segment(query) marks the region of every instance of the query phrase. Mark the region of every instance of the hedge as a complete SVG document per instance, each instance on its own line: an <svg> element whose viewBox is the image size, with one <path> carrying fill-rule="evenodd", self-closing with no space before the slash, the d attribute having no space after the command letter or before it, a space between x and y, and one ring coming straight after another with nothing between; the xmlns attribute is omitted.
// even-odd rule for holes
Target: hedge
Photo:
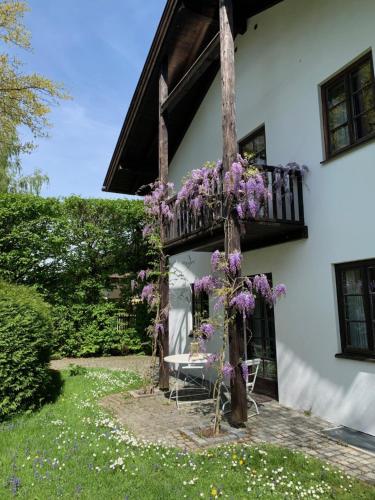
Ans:
<svg viewBox="0 0 375 500"><path fill-rule="evenodd" d="M40 406L46 399L51 381L49 366L52 325L49 307L35 290L31 288L0 282L0 421L12 415L27 410L33 410Z"/></svg>
<svg viewBox="0 0 375 500"><path fill-rule="evenodd" d="M0 278L10 283L34 286L51 308L55 332L53 346L54 356L83 356L113 354L125 351L138 352L147 348L145 331L149 323L149 316L140 305L135 324L128 325L134 329L127 332L127 338L120 337L116 329L117 311L134 311L131 303L130 284L118 303L109 305L105 298L105 292L110 286L110 274L130 274L148 267L150 258L149 249L142 237L142 229L145 223L145 216L142 202L138 200L116 199L84 199L77 196L72 196L64 199L48 198L22 194L0 194Z"/></svg>

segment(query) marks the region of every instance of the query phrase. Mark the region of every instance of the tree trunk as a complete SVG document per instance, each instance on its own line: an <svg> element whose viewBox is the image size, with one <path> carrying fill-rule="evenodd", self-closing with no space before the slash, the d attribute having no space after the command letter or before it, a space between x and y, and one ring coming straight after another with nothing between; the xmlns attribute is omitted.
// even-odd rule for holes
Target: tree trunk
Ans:
<svg viewBox="0 0 375 500"><path fill-rule="evenodd" d="M169 287L168 264L168 258L162 253L160 261L160 275L159 284L160 302L161 318L164 332L159 334L159 385L160 389L169 390L169 367L164 361L164 357L168 355L169 349L169 325L168 318L169 314L168 310L169 306ZM161 107L168 96L168 87L167 82L166 67L163 65L159 80L159 181L165 184L168 180L168 132L166 120L161 111ZM164 242L164 227L162 221L160 231L162 246Z"/></svg>
<svg viewBox="0 0 375 500"><path fill-rule="evenodd" d="M220 0L220 46L221 68L222 106L223 159L223 165L224 171L228 171L232 163L236 160L237 148L235 101L235 75L233 21L233 0ZM234 369L233 376L231 380L231 424L240 425L247 421L247 405L246 388L241 369L241 357L243 360L243 333L238 321L230 321L228 329L229 345L229 360ZM235 251L241 251L240 234L240 229L237 218L230 208L225 225L225 251L227 256ZM242 275L239 270L238 275Z"/></svg>

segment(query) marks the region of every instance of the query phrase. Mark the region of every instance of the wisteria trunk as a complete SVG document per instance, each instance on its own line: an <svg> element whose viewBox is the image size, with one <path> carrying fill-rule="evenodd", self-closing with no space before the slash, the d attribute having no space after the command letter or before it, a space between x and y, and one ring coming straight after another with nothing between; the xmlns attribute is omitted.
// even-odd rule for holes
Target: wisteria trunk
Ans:
<svg viewBox="0 0 375 500"><path fill-rule="evenodd" d="M235 93L235 70L234 47L234 23L233 0L219 0L220 35L220 52L221 74L222 106L223 159L223 166L224 172L229 172L232 165L236 160L238 150L236 128ZM235 323L231 322L228 327L230 362L234 369L233 377L231 381L231 420L234 425L240 425L247 421L247 403L245 386L240 367L241 348L239 344L239 332L237 332ZM227 215L225 222L225 249L226 257L233 252L241 252L240 231L239 225L230 200L228 200ZM240 267L237 271L237 276L242 276Z"/></svg>
<svg viewBox="0 0 375 500"><path fill-rule="evenodd" d="M247 404L246 385L242 373L241 363L245 357L244 348L244 341L242 323L242 319L233 309L228 315L230 319L228 322L229 359L229 361L233 369L231 380L231 414L230 418L232 425L239 426L243 425L247 420ZM226 255L240 250L240 231L237 220L233 216L229 216L225 224ZM237 271L239 277L242 274L239 268Z"/></svg>
<svg viewBox="0 0 375 500"><path fill-rule="evenodd" d="M168 313L169 307L169 288L168 265L168 260L163 254L160 261L160 278L159 282L160 298L160 317L163 327L162 331L159 334L158 345L159 343L159 388L163 390L169 390L169 367L167 363L165 363L164 358L168 355L169 349L169 337L168 333L169 325Z"/></svg>

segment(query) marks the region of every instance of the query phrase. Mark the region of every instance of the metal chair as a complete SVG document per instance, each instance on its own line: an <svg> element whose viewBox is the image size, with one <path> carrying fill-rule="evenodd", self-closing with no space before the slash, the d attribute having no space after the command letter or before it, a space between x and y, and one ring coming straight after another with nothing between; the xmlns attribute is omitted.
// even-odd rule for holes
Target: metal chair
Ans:
<svg viewBox="0 0 375 500"><path fill-rule="evenodd" d="M255 413L247 416L250 417L259 414L258 406L255 400L251 396L254 390L255 385L261 360L260 358L253 359L247 360L242 364L247 366L247 376L245 381L246 387L247 397L247 401L254 404L255 409ZM223 388L226 399L222 406L222 411L225 415L225 409L226 405L230 403L231 399L230 389L228 387L225 383L222 383Z"/></svg>
<svg viewBox="0 0 375 500"><path fill-rule="evenodd" d="M205 378L205 364L189 363L184 365L179 366L177 373L176 384L174 389L170 393L169 400L175 399L177 405L184 403L193 403L201 401L200 399L195 400L190 398L190 395L186 396L179 393L178 385L181 373L183 373L183 377L181 377L183 381L183 389L187 389L189 392L193 392L197 396L210 396L210 387L206 385ZM187 400L183 401L184 396L190 399ZM194 374L190 373L188 372L193 372Z"/></svg>
<svg viewBox="0 0 375 500"><path fill-rule="evenodd" d="M256 401L250 396L253 392L256 381L261 360L260 358L254 358L256 359L247 360L244 362L247 367L248 371L246 384L247 394L247 399L249 402L254 404L256 414L259 415L259 410Z"/></svg>

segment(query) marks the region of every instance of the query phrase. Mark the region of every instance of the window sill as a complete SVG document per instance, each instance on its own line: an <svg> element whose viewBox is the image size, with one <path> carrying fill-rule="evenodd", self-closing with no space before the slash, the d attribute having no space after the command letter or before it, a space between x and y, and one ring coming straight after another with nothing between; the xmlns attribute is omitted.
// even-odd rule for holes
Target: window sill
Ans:
<svg viewBox="0 0 375 500"><path fill-rule="evenodd" d="M365 362L375 363L375 357L371 357L364 355L353 354L345 353L338 353L334 355L336 356L335 357L339 359L346 359Z"/></svg>
<svg viewBox="0 0 375 500"><path fill-rule="evenodd" d="M360 140L350 145L331 155L319 163L322 165L324 165L332 161L333 161L349 152L361 146L362 146L375 139L375 133L370 134L372 135L367 136Z"/></svg>

